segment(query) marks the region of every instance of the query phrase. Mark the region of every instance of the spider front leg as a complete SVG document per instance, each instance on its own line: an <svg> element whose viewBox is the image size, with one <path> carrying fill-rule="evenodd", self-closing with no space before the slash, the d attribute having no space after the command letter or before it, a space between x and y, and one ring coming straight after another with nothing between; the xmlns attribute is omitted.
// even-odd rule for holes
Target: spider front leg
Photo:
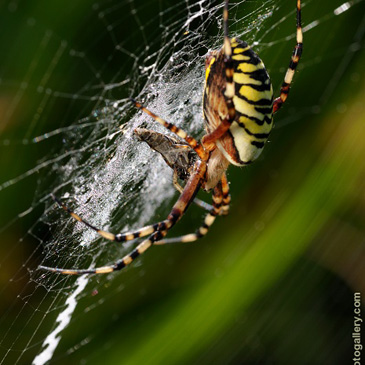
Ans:
<svg viewBox="0 0 365 365"><path fill-rule="evenodd" d="M135 106L144 112L149 115L155 120L166 128L174 133L181 138L186 141L189 145L198 155L202 160L206 161L208 156L202 145L195 139L189 135L183 130L173 124L166 121L155 114L143 106L138 102L131 98L130 99Z"/></svg>
<svg viewBox="0 0 365 365"><path fill-rule="evenodd" d="M213 206L200 199L196 198L194 198L193 202L198 206L203 209L207 211L211 211L213 208ZM179 184L178 179L178 175L176 171L177 170L174 170L173 175L173 184L177 191L179 191L181 194L184 188Z"/></svg>
<svg viewBox="0 0 365 365"><path fill-rule="evenodd" d="M193 171L182 193L177 201L174 205L163 226L161 226L145 240L140 243L134 250L110 266L107 266L82 270L78 270L59 268L55 268L43 266L39 266L40 270L55 272L68 275L100 274L102 274L120 270L127 266L148 249L157 241L162 239L175 224L179 221L200 188L206 172L206 163L199 160L194 164Z"/></svg>
<svg viewBox="0 0 365 365"><path fill-rule="evenodd" d="M302 54L303 46L303 36L301 24L301 1L297 0L297 30L296 39L297 43L293 51L290 63L285 76L284 81L281 87L280 96L274 100L273 107L273 113L275 113L280 109L287 99L294 74Z"/></svg>

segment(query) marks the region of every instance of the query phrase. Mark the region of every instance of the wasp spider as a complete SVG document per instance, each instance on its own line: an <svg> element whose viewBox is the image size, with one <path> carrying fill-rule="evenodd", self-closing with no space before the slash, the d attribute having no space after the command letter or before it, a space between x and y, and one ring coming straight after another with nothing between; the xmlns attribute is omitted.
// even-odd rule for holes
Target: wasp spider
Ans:
<svg viewBox="0 0 365 365"><path fill-rule="evenodd" d="M273 125L273 114L277 112L286 101L294 74L302 52L301 1L297 0L297 20L296 43L278 98L273 99L273 91L269 76L262 61L246 42L236 38L230 39L228 35L228 0L225 0L223 13L224 31L224 41L222 49L210 52L206 59L205 85L203 95L203 110L206 133L200 142L176 126L162 119L132 99L135 106L157 121L180 138L172 138L156 132L140 128L135 130L136 136L162 155L164 159L174 172L174 185L182 193L166 219L131 232L115 234L96 228L73 212L54 196L54 200L75 219L92 229L107 240L122 242L148 236L131 252L110 266L79 270L39 266L43 270L74 275L108 273L122 269L131 263L140 255L153 246L176 242L192 242L206 235L217 216L228 214L230 200L228 184L225 172L229 165L243 166L252 163L260 154L268 138ZM189 205L192 201L208 211L201 227L195 232L179 237L164 239L168 232L182 217ZM200 188L208 191L213 190L213 205L208 204L194 198ZM185 181L184 187L179 186L178 179Z"/></svg>

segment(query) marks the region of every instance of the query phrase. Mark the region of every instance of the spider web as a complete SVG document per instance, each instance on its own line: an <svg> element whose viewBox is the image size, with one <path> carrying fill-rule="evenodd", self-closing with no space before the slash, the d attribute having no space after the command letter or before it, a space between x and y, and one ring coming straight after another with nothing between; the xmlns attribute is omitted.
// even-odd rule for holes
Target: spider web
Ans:
<svg viewBox="0 0 365 365"><path fill-rule="evenodd" d="M180 126L197 138L203 135L201 103L205 56L209 49L221 48L222 41L222 1L152 1L132 0L96 2L86 1L78 5L66 5L62 2L44 5L40 0L27 5L15 0L8 0L1 5L2 30L1 41L6 51L0 67L1 107L0 140L2 173L0 182L2 251L1 310L0 364L44 363L63 359L93 342L93 332L81 341L74 342L68 337L80 319L90 315L90 323L102 307L120 293L129 293L143 272L144 259L138 260L124 275L113 274L95 277L74 278L41 272L36 269L39 264L69 268L85 268L112 263L132 249L134 242L116 246L99 238L96 233L77 223L54 204L50 194L55 194L82 217L96 226L114 232L123 232L164 218L177 195L171 184L172 171L145 144L136 142L132 130L141 126L165 133L151 118L136 111L127 99L132 96L158 115ZM266 0L262 1L238 1L230 6L230 33L252 44L268 68L277 92L295 42L295 2ZM331 58L338 60L338 71L323 81L323 92L320 99L293 103L277 124L277 129L295 123L303 117L317 114L330 98L357 48L350 52L335 50L325 57L305 58L298 68L303 72L323 65ZM345 14L364 6L364 0L336 1L324 6L313 19L305 18L304 31L308 34L319 32ZM314 0L304 2L304 11L315 7ZM288 24L292 27L290 32L279 30ZM85 362L93 362L91 353L85 357ZM145 294L142 290L134 295L143 298ZM349 38L356 43L355 34L350 34Z"/></svg>

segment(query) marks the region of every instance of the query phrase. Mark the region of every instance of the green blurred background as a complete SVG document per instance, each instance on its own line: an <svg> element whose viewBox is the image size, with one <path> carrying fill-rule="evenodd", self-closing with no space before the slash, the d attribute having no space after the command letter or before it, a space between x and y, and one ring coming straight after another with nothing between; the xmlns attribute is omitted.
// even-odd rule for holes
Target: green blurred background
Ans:
<svg viewBox="0 0 365 365"><path fill-rule="evenodd" d="M338 10L344 1L312 1L303 2L304 54L288 102L275 119L276 127L261 159L247 169L229 168L232 205L230 215L217 220L208 236L198 243L154 248L133 269L114 274L110 280L94 276L82 294L70 324L64 331L51 363L183 364L351 364L353 355L354 292L364 293L365 231L365 165L365 97L364 64L365 1L352 1ZM114 56L115 41L104 31L109 24L114 26L114 34L126 49L138 51L143 33L139 24L148 24L158 30L158 19L174 22L173 12L185 7L184 1L175 6L173 1L107 1L98 4L85 0L72 5L59 1L38 1L26 2L4 1L0 7L0 43L3 49L0 65L0 207L1 251L0 364L28 364L39 353L45 338L57 324L56 318L73 288L74 278L48 277L48 283L32 272L43 259L42 242L48 240L50 234L39 219L52 202L39 200L59 176L41 169L22 179L16 178L51 158L50 151L56 151L66 143L62 138L49 139L37 144L29 143L33 137L78 123L106 100L117 100L137 93L143 85L143 76L134 87L131 58ZM284 38L295 31L295 1L262 2L253 0L235 8L234 30L253 28L245 37L251 45L258 36L261 40L257 46L278 92L295 40ZM130 84L107 93L93 89L85 100L74 95L88 95L88 84L96 86L97 72L87 66L90 61L109 83L131 78ZM187 232L201 220L202 212L192 207L174 234ZM255 10L264 5L273 8L273 15L255 29ZM64 50L82 50L86 56L62 58ZM64 92L50 103L47 98L47 88ZM100 8L108 13L107 22L100 21ZM217 30L213 25L205 37L214 37ZM151 43L151 55L160 41ZM113 53L113 61L102 67ZM164 11L165 18L153 14ZM100 102L91 98L100 95Z"/></svg>

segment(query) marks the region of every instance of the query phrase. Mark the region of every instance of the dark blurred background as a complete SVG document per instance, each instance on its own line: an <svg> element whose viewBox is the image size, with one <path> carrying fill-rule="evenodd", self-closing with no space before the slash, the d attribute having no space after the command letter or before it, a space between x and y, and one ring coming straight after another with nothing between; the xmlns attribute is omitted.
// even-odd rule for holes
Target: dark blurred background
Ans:
<svg viewBox="0 0 365 365"><path fill-rule="evenodd" d="M354 356L354 293L364 293L365 231L365 159L364 60L365 1L303 1L304 51L287 105L274 117L276 126L259 162L245 169L231 167L228 172L232 198L231 215L217 220L207 237L198 243L154 248L132 269L107 277L93 277L79 296L77 307L66 329L55 335L61 338L50 363L186 364L350 364ZM138 68L132 55L143 55L144 66L155 63L162 66L179 47L158 53L159 48L177 31L187 34L190 50L203 69L205 52L218 40L221 30L219 1L201 3L203 8L216 7L215 16L195 40L194 27L206 18L202 14L186 28L178 26L201 9L195 2L151 1L108 1L97 3L85 0L70 5L58 0L50 2L38 0L30 2L3 1L0 6L0 41L2 52L0 63L0 293L0 364L29 364L41 350L45 339L59 324L57 317L76 288L75 279L51 275L42 278L34 269L43 261L45 243L51 240L55 227L48 224L53 217L49 195L53 186L66 183L61 165L55 166L58 151L72 151L99 128L94 112L109 103L139 94L148 80L148 72ZM231 28L253 45L263 59L278 93L295 41L295 1L250 1L232 5ZM202 211L192 206L174 234L189 232L201 222ZM79 155L79 163L93 170L91 151ZM90 124L86 133L71 129L86 119ZM168 213L170 203L156 212L156 220ZM44 136L34 144L33 137ZM44 137L54 131L55 138Z"/></svg>

